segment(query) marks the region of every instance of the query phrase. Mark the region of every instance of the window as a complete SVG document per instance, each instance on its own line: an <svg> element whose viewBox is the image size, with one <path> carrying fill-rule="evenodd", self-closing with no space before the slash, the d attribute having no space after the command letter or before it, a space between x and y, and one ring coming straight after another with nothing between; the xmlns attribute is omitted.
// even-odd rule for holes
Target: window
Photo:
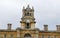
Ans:
<svg viewBox="0 0 60 38"><path fill-rule="evenodd" d="M54 38L56 38L56 35L54 35Z"/></svg>
<svg viewBox="0 0 60 38"><path fill-rule="evenodd" d="M1 38L1 34L0 37Z"/></svg>
<svg viewBox="0 0 60 38"><path fill-rule="evenodd" d="M31 12L30 15L31 17Z"/></svg>
<svg viewBox="0 0 60 38"><path fill-rule="evenodd" d="M6 34L4 34L4 38L6 38Z"/></svg>
<svg viewBox="0 0 60 38"><path fill-rule="evenodd" d="M13 38L13 35L11 34L10 38Z"/></svg>
<svg viewBox="0 0 60 38"><path fill-rule="evenodd" d="M42 38L44 38L44 35L42 35Z"/></svg>
<svg viewBox="0 0 60 38"><path fill-rule="evenodd" d="M27 17L28 16L31 14L27 13Z"/></svg>
<svg viewBox="0 0 60 38"><path fill-rule="evenodd" d="M26 17L26 12L25 15Z"/></svg>
<svg viewBox="0 0 60 38"><path fill-rule="evenodd" d="M48 35L48 38L50 38L50 35Z"/></svg>
<svg viewBox="0 0 60 38"><path fill-rule="evenodd" d="M29 29L30 27L29 23L26 23L26 28Z"/></svg>
<svg viewBox="0 0 60 38"><path fill-rule="evenodd" d="M29 13L25 13L26 16L29 16Z"/></svg>
<svg viewBox="0 0 60 38"><path fill-rule="evenodd" d="M25 13L26 16L31 16L31 13Z"/></svg>

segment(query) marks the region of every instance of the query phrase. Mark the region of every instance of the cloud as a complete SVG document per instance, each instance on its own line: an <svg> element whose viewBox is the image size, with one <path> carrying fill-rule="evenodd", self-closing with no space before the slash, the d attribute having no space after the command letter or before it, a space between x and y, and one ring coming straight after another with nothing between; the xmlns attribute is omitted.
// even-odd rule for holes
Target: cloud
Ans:
<svg viewBox="0 0 60 38"><path fill-rule="evenodd" d="M19 20L20 21L22 19L20 19L22 16L22 9L24 5L25 7L29 4L31 8L33 6L35 10L35 13L34 11L36 20L37 24L36 22L36 27L41 28L39 29L43 29L43 26L45 23L49 25L49 29L50 29L54 28L52 29L55 29L57 24L60 24L60 20L59 22L60 18L60 1L59 3L60 0L0 0L0 28L7 28L7 23L12 23L13 25L12 29L13 28L18 28L16 27L20 26ZM51 27L52 27L52 28L51 28Z"/></svg>

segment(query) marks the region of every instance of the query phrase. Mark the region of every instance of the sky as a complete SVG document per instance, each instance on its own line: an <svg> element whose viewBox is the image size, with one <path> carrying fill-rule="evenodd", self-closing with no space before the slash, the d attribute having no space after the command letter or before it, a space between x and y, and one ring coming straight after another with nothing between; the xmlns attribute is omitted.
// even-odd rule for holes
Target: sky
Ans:
<svg viewBox="0 0 60 38"><path fill-rule="evenodd" d="M21 27L20 21L21 21L22 14L22 10L23 6L27 7L28 3L29 4L31 8L33 5L34 9L34 14L36 21L35 19L36 23L35 27L40 29L41 30L45 29L44 28L44 24L47 24L48 25L48 29L51 30L56 30L56 25L60 25L60 0L0 0L0 29L7 29L7 24L10 23L12 24L12 29L16 29L17 27Z"/></svg>

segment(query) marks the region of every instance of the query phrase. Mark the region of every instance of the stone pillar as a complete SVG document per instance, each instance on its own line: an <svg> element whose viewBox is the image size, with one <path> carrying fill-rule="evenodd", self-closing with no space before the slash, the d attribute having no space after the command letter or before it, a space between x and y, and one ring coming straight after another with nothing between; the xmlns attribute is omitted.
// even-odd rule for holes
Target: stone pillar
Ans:
<svg viewBox="0 0 60 38"><path fill-rule="evenodd" d="M11 28L12 24L8 23L10 24L6 24L8 25L7 29L10 30L11 30Z"/></svg>
<svg viewBox="0 0 60 38"><path fill-rule="evenodd" d="M39 31L36 31L35 38L39 38Z"/></svg>
<svg viewBox="0 0 60 38"><path fill-rule="evenodd" d="M48 31L48 25L46 23L44 26L44 31Z"/></svg>
<svg viewBox="0 0 60 38"><path fill-rule="evenodd" d="M60 25L56 25L57 29L57 32L60 32Z"/></svg>
<svg viewBox="0 0 60 38"><path fill-rule="evenodd" d="M31 29L34 29L35 28L35 24L33 23L31 23Z"/></svg>
<svg viewBox="0 0 60 38"><path fill-rule="evenodd" d="M17 38L20 38L20 28L17 28Z"/></svg>
<svg viewBox="0 0 60 38"><path fill-rule="evenodd" d="M38 34L37 33L35 38L39 38Z"/></svg>

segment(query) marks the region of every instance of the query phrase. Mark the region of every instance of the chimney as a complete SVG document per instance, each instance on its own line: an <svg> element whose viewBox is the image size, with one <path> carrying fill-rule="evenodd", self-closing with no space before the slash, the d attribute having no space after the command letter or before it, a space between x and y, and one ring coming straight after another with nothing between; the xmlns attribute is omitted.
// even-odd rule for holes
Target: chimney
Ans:
<svg viewBox="0 0 60 38"><path fill-rule="evenodd" d="M60 32L60 25L56 25L57 29L57 32Z"/></svg>
<svg viewBox="0 0 60 38"><path fill-rule="evenodd" d="M46 24L44 24L44 31L48 31L48 25Z"/></svg>
<svg viewBox="0 0 60 38"><path fill-rule="evenodd" d="M11 30L11 28L12 24L8 23L10 24L6 24L8 25L7 29L10 30Z"/></svg>

